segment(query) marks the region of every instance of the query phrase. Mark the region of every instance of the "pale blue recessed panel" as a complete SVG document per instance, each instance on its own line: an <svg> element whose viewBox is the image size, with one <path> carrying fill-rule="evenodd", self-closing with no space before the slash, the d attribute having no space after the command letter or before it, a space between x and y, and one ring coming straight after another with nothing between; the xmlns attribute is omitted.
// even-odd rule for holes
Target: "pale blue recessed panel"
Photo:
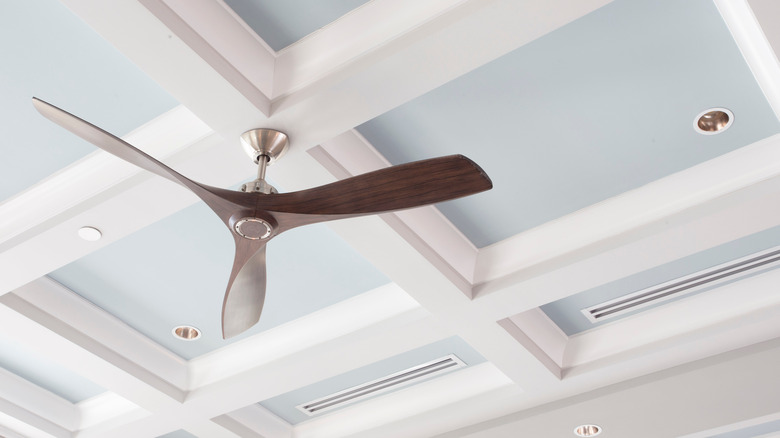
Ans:
<svg viewBox="0 0 780 438"><path fill-rule="evenodd" d="M354 370L350 372L324 380L272 398L259 403L265 408L292 424L296 424L316 417L311 417L296 409L296 406L318 398L387 376L424 363L452 354L456 356L468 366L474 365L485 362L484 358L459 337L455 336L407 352ZM311 366L316 367L317 363Z"/></svg>
<svg viewBox="0 0 780 438"><path fill-rule="evenodd" d="M97 149L49 121L35 111L30 100L34 96L49 101L118 135L123 135L175 106L176 101L121 54L57 0L28 0L0 2L0 51L3 57L0 67L0 137L2 141L3 158L0 162L0 201L4 200Z"/></svg>
<svg viewBox="0 0 780 438"><path fill-rule="evenodd" d="M710 290L726 283L703 288L680 298L672 299L594 324L587 320L580 310L606 301L669 281L780 245L780 227L776 227L751 235L662 265L597 287L542 306L541 310L569 336L656 307ZM749 276L754 276L774 268L756 269Z"/></svg>
<svg viewBox="0 0 780 438"><path fill-rule="evenodd" d="M358 130L394 164L456 153L468 155L485 169L496 186L491 191L439 205L443 213L480 248L779 132L780 126L711 0L618 0L449 83L361 125ZM703 109L726 106L736 115L733 127L721 134L707 137L694 132L693 120ZM425 69L425 65L410 66L409 75Z"/></svg>
<svg viewBox="0 0 780 438"><path fill-rule="evenodd" d="M729 432L710 436L709 438L751 438L762 437L774 432L780 432L780 420L776 420L741 429L739 430Z"/></svg>
<svg viewBox="0 0 780 438"><path fill-rule="evenodd" d="M278 51L335 20L352 10L367 2L369 0L287 0L283 1L273 0L226 0L227 4L274 50Z"/></svg>
<svg viewBox="0 0 780 438"><path fill-rule="evenodd" d="M0 333L0 367L5 369L32 383L53 393L71 402L76 403L105 392L105 389L81 376L44 357L20 343Z"/></svg>
<svg viewBox="0 0 780 438"><path fill-rule="evenodd" d="M387 278L323 224L302 227L284 233L269 242L267 248L267 272L268 280L265 305L259 324L243 335L226 341L221 338L221 307L234 256L232 235L220 220L204 203L198 203L51 273L52 278L121 319L134 328L184 358L190 359L252 334L280 325L389 282ZM177 340L170 334L173 327L184 324L192 325L204 331L203 338L189 342ZM103 231L110 233L110 223Z"/></svg>

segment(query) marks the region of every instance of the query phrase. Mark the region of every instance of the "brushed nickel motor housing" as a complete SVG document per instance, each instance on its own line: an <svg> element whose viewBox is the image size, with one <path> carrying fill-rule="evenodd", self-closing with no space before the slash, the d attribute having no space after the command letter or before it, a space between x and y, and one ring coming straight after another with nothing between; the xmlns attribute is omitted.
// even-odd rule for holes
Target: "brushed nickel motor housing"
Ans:
<svg viewBox="0 0 780 438"><path fill-rule="evenodd" d="M267 165L273 164L278 159L287 151L289 144L289 137L284 133L273 129L263 128L258 128L244 132L241 136L241 142L245 151L255 163L259 164L261 156L267 156Z"/></svg>
<svg viewBox="0 0 780 438"><path fill-rule="evenodd" d="M251 217L246 217L238 221L234 226L235 231L242 237L251 240L262 240L268 238L271 234L274 228L268 222L262 219Z"/></svg>

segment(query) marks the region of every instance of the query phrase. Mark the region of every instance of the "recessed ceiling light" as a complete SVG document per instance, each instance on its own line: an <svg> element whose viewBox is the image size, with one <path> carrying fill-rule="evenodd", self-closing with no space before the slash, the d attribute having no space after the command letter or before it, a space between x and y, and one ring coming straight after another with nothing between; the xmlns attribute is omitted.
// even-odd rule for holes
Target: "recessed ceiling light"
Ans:
<svg viewBox="0 0 780 438"><path fill-rule="evenodd" d="M705 135L712 135L720 133L730 127L734 120L734 116L732 112L725 108L712 108L704 111L698 115L694 120L694 129L698 132Z"/></svg>
<svg viewBox="0 0 780 438"><path fill-rule="evenodd" d="M602 431L601 427L593 424L586 425L581 425L574 429L574 434L579 437L593 437L599 435Z"/></svg>
<svg viewBox="0 0 780 438"><path fill-rule="evenodd" d="M196 340L201 337L201 332L196 328L191 326L183 325L175 327L172 331L173 335L179 339L188 341L192 341Z"/></svg>
<svg viewBox="0 0 780 438"><path fill-rule="evenodd" d="M88 226L83 226L78 231L78 235L83 239L89 241L96 241L98 240L103 236L100 230L94 227Z"/></svg>

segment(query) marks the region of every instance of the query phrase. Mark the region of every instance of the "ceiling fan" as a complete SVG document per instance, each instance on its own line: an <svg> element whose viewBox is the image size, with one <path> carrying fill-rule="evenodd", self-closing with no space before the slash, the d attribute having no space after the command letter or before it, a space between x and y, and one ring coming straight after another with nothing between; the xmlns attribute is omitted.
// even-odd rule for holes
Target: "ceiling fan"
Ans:
<svg viewBox="0 0 780 438"><path fill-rule="evenodd" d="M238 335L258 323L265 297L266 281L266 265L265 246L268 241L283 232L296 227L326 221L387 212L432 204L481 192L492 188L492 181L477 164L462 155L453 155L393 166L310 189L288 193L280 193L264 180L266 167L277 160L288 148L287 134L272 129L262 128L250 130L241 135L242 144L258 167L258 178L242 186L242 192L208 186L189 179L121 139L47 102L33 98L34 107L44 116L80 137L124 160L183 186L190 190L205 202L229 228L235 241L235 257L223 302L222 315L222 332L225 339Z"/></svg>

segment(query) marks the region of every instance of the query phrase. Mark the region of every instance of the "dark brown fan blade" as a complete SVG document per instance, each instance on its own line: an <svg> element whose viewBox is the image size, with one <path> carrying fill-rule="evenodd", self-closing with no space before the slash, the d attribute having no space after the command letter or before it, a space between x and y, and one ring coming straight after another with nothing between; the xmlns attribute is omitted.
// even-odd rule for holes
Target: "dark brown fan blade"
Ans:
<svg viewBox="0 0 780 438"><path fill-rule="evenodd" d="M276 217L282 229L328 220L393 211L437 203L481 192L492 188L492 182L485 172L474 162L462 155L453 155L394 166L360 175L314 188L295 192L264 196L258 199L258 209L268 211Z"/></svg>
<svg viewBox="0 0 780 438"><path fill-rule="evenodd" d="M85 140L110 153L134 165L172 181L189 189L202 199L227 223L230 216L239 206L253 208L255 203L255 196L244 193L221 189L200 184L180 174L154 158L121 139L86 121L70 113L37 98L33 98L33 105L42 115Z"/></svg>
<svg viewBox="0 0 780 438"><path fill-rule="evenodd" d="M234 263L224 299L222 313L222 324L223 338L228 339L244 332L258 322L261 314L265 298L266 282L266 270L265 241L257 240L249 240L237 236L236 241L236 251Z"/></svg>

